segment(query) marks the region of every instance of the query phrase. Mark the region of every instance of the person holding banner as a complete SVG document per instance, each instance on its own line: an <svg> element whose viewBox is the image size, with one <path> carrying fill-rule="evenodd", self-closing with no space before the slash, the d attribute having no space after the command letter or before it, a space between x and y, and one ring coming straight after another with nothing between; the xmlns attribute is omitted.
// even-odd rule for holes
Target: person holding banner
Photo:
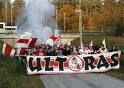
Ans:
<svg viewBox="0 0 124 88"><path fill-rule="evenodd" d="M108 53L107 47L106 49L103 44L102 44L99 49L99 52L102 53Z"/></svg>
<svg viewBox="0 0 124 88"><path fill-rule="evenodd" d="M118 51L116 47L115 46L111 46L113 47L108 51L111 52Z"/></svg>
<svg viewBox="0 0 124 88"><path fill-rule="evenodd" d="M93 46L90 46L89 49L89 54L94 54L94 51Z"/></svg>

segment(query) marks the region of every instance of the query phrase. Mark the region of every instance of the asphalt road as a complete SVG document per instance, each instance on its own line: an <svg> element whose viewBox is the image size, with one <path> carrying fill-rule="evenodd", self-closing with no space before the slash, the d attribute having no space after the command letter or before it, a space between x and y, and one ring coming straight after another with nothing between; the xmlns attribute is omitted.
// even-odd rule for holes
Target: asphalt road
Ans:
<svg viewBox="0 0 124 88"><path fill-rule="evenodd" d="M122 81L118 79L102 74L97 74L93 73L95 74L91 73L93 74L89 73L91 74L73 74L69 75L71 74L65 75L43 75L41 76L41 80L43 81L45 88L124 88L124 81Z"/></svg>

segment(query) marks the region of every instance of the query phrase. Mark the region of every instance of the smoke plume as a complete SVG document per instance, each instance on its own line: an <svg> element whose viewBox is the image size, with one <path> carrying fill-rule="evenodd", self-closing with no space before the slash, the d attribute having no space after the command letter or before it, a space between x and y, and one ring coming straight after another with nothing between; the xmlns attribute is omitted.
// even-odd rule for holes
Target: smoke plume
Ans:
<svg viewBox="0 0 124 88"><path fill-rule="evenodd" d="M48 1L50 0L23 0L25 1L25 5L22 7L22 11L19 13L21 13L18 18L17 20L18 32L19 34L23 34L24 32L28 32L32 33L33 36L39 38L44 44L45 42L54 31L53 28L54 30L55 23L53 19L52 20L52 16L56 15L54 14L55 12L55 7Z"/></svg>

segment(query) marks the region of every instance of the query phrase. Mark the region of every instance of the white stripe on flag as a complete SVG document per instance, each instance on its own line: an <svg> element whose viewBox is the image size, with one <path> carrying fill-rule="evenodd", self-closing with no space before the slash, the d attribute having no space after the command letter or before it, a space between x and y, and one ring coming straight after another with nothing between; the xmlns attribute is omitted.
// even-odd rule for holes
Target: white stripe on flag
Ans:
<svg viewBox="0 0 124 88"><path fill-rule="evenodd" d="M15 47L18 48L22 48L23 47L27 48L29 44L30 43L26 44L28 43L16 43Z"/></svg>
<svg viewBox="0 0 124 88"><path fill-rule="evenodd" d="M15 53L15 49L13 49L13 47L5 43L3 45L2 54L8 56L12 56L13 57Z"/></svg>
<svg viewBox="0 0 124 88"><path fill-rule="evenodd" d="M10 54L11 57L12 55L12 58L15 54L15 50L13 48Z"/></svg>
<svg viewBox="0 0 124 88"><path fill-rule="evenodd" d="M4 42L2 52L3 56L5 54L4 50L5 51L6 44Z"/></svg>
<svg viewBox="0 0 124 88"><path fill-rule="evenodd" d="M20 39L16 42L15 47L18 48L28 48L29 44L31 40L32 39Z"/></svg>

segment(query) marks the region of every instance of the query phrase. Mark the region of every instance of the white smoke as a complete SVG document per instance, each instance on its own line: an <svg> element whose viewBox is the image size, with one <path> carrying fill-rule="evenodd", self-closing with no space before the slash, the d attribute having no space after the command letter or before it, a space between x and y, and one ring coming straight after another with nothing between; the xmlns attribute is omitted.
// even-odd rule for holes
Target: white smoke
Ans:
<svg viewBox="0 0 124 88"><path fill-rule="evenodd" d="M37 37L38 38L43 42L47 42L46 41L49 37L52 33L53 35L53 31L50 25L53 24L51 25L56 25L52 23L56 23L53 21L55 20L51 21L51 17L55 15L55 7L48 1L50 0L23 0L25 1L25 5L22 10L20 15L17 20L18 32L19 33L23 34L25 32L29 32L33 34L33 36Z"/></svg>
<svg viewBox="0 0 124 88"><path fill-rule="evenodd" d="M25 4L26 8L32 0L24 0Z"/></svg>

